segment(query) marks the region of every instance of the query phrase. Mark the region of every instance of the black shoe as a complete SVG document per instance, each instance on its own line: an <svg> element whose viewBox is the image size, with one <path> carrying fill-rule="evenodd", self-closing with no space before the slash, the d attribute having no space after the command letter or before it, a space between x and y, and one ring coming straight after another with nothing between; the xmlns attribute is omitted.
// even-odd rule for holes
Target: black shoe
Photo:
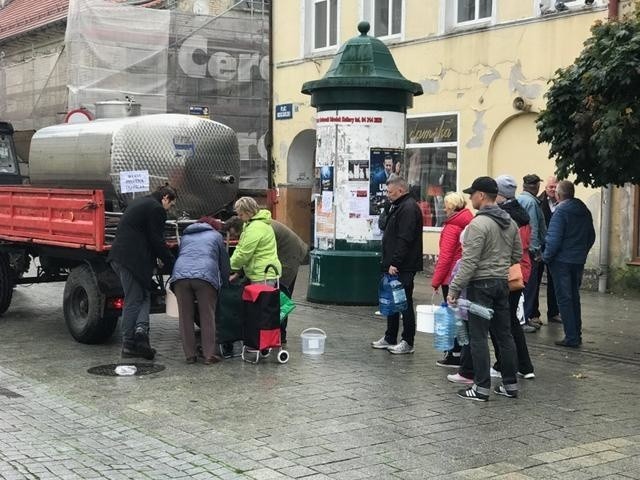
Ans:
<svg viewBox="0 0 640 480"><path fill-rule="evenodd" d="M233 357L234 351L234 347L232 342L227 342L220 345L220 348L222 356L227 359Z"/></svg>
<svg viewBox="0 0 640 480"><path fill-rule="evenodd" d="M551 323L555 323L562 324L562 320L560 316L561 315L554 315L548 317L548 322Z"/></svg>
<svg viewBox="0 0 640 480"><path fill-rule="evenodd" d="M135 346L136 352L143 358L149 360L153 360L156 354L156 350L152 348L149 343L149 338L147 333L141 330L137 330L134 336Z"/></svg>
<svg viewBox="0 0 640 480"><path fill-rule="evenodd" d="M450 352L446 352L444 356L441 360L436 361L436 364L441 367L450 368L458 368L461 364L461 356L455 356Z"/></svg>
<svg viewBox="0 0 640 480"><path fill-rule="evenodd" d="M579 348L581 343L574 344L568 343L564 338L563 340L555 341L555 345L564 347L573 348Z"/></svg>
<svg viewBox="0 0 640 480"><path fill-rule="evenodd" d="M152 360L155 356L156 350L151 347L151 353L146 350L140 350L135 347L123 346L121 354L121 358L143 358L148 360Z"/></svg>
<svg viewBox="0 0 640 480"><path fill-rule="evenodd" d="M479 393L472 387L467 388L459 390L457 394L460 398L484 402L488 401L489 396L484 394Z"/></svg>
<svg viewBox="0 0 640 480"><path fill-rule="evenodd" d="M508 390L502 385L496 385L495 390L494 388L494 393L504 396L508 398L517 398L518 394L518 390Z"/></svg>

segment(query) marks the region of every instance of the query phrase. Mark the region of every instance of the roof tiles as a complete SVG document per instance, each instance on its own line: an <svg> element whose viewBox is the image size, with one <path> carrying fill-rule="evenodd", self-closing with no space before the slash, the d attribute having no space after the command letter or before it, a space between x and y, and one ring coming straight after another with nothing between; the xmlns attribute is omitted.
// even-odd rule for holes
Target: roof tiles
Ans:
<svg viewBox="0 0 640 480"><path fill-rule="evenodd" d="M66 18L68 12L69 0L14 0L0 10L0 40L10 38L47 25Z"/></svg>

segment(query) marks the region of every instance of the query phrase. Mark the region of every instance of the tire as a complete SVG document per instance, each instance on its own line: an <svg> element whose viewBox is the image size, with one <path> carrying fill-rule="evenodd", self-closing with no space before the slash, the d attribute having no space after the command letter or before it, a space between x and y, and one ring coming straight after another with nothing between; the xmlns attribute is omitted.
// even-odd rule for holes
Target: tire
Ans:
<svg viewBox="0 0 640 480"><path fill-rule="evenodd" d="M289 358L289 354L287 350L280 350L277 355L277 361L282 364L286 364L288 362Z"/></svg>
<svg viewBox="0 0 640 480"><path fill-rule="evenodd" d="M66 281L63 296L63 308L66 325L73 338L80 343L91 344L103 343L110 338L114 331L119 317L112 315L102 316L104 308L105 296L101 293L96 276L90 265L83 264L72 269Z"/></svg>
<svg viewBox="0 0 640 480"><path fill-rule="evenodd" d="M8 309L11 304L14 286L14 274L11 268L8 254L3 252L0 255L0 315L4 314Z"/></svg>

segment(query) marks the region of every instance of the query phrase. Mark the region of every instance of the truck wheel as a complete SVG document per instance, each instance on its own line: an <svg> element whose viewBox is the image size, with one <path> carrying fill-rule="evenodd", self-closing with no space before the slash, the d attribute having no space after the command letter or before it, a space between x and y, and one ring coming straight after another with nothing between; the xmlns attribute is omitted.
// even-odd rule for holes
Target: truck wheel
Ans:
<svg viewBox="0 0 640 480"><path fill-rule="evenodd" d="M66 281L63 296L63 308L65 320L69 331L75 340L81 343L91 344L102 343L111 337L116 326L118 317L112 315L102 318L105 299L99 288L96 276L89 265L83 264L72 269Z"/></svg>
<svg viewBox="0 0 640 480"><path fill-rule="evenodd" d="M8 254L4 253L0 253L0 315L4 314L11 304L14 286L14 275L11 268Z"/></svg>

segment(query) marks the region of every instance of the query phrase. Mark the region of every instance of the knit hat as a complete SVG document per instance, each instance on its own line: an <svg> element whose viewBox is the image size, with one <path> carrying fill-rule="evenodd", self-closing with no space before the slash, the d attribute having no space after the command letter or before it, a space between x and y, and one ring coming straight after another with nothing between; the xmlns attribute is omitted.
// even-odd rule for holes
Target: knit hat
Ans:
<svg viewBox="0 0 640 480"><path fill-rule="evenodd" d="M512 176L508 175L500 175L495 179L498 187L498 194L506 198L507 199L511 199L515 197L515 193L517 185L515 180Z"/></svg>

